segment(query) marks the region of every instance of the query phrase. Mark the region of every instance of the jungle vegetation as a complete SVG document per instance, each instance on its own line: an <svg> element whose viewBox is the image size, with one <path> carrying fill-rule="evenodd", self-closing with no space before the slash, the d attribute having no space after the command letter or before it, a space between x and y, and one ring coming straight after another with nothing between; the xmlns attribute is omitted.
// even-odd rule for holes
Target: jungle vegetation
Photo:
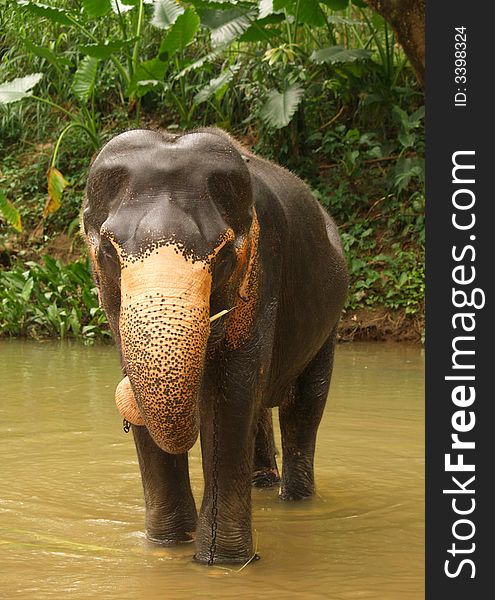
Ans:
<svg viewBox="0 0 495 600"><path fill-rule="evenodd" d="M403 336L411 340L421 335L424 287L424 97L422 87L425 60L420 38L424 29L424 2L343 0L44 0L0 0L0 336L102 338L110 334L99 306L79 232L79 214L90 157L112 135L132 127L155 127L172 131L208 125L223 127L254 151L287 166L305 180L339 225L351 272L351 290L344 320L350 323L365 312L398 315L403 328L415 330Z"/></svg>

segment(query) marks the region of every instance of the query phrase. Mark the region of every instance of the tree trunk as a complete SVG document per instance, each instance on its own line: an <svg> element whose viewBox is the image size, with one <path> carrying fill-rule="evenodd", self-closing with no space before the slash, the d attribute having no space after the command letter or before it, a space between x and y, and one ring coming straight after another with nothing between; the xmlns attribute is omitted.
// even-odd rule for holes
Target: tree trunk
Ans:
<svg viewBox="0 0 495 600"><path fill-rule="evenodd" d="M367 4L387 21L393 29L399 42L403 48L415 72L420 85L424 86L425 66L425 0L366 0Z"/></svg>

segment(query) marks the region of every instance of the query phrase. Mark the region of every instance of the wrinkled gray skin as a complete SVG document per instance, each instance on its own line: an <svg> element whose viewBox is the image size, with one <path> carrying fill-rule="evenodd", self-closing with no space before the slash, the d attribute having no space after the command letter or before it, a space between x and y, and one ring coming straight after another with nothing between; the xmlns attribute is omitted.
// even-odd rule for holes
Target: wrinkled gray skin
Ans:
<svg viewBox="0 0 495 600"><path fill-rule="evenodd" d="M103 147L91 166L82 220L103 308L107 314L145 426L132 426L145 495L147 536L152 540L168 544L195 539L198 562L243 563L252 556L251 511L251 485L268 486L279 483L281 500L297 500L315 494L313 463L317 430L326 401L332 369L336 329L347 292L347 271L336 227L301 180L279 166L250 154L220 129L206 129L175 136L153 131L137 130L118 135ZM199 426L205 487L198 517L189 482L187 451L196 438ZM279 406L283 459L282 477L280 481L275 459L271 407ZM231 312L210 325L208 316L233 307ZM212 547L212 520L217 508L217 535ZM190 276L177 277L181 263ZM170 261L179 264L172 277ZM190 290L197 287L193 301Z"/></svg>

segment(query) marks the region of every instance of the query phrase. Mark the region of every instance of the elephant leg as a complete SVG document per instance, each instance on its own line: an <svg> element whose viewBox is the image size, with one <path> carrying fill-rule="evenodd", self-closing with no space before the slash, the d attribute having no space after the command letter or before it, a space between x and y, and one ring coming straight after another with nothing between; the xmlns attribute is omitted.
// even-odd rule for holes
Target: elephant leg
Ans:
<svg viewBox="0 0 495 600"><path fill-rule="evenodd" d="M163 544L173 544L192 541L197 521L197 512L190 485L187 453L174 455L166 453L158 447L152 439L146 427L142 426L132 426L142 479L145 503L145 524L147 539Z"/></svg>
<svg viewBox="0 0 495 600"><path fill-rule="evenodd" d="M261 488L270 487L280 482L279 472L277 467L276 458L276 450L273 431L272 414L271 408L261 408L260 413L255 441L254 456L254 467L252 480L252 484L256 487Z"/></svg>
<svg viewBox="0 0 495 600"><path fill-rule="evenodd" d="M335 330L322 348L297 379L286 398L280 406L279 415L282 438L283 464L280 498L284 500L296 500L311 497L315 493L314 472L314 456L317 432L326 402L329 388L332 370L336 335Z"/></svg>
<svg viewBox="0 0 495 600"><path fill-rule="evenodd" d="M254 442L256 423L254 418L256 395L254 390L243 384L246 379L238 374L246 374L246 369L236 369L235 375L227 370L223 371L221 384L206 392L200 405L201 417L201 436L202 458L205 489L196 534L196 560L203 563L245 563L253 556L251 521L251 484L253 467Z"/></svg>

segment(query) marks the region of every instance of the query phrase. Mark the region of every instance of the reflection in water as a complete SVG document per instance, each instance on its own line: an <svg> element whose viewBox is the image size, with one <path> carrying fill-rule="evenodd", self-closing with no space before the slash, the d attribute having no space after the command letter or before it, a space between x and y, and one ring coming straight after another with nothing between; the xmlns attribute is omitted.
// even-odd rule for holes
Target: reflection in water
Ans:
<svg viewBox="0 0 495 600"><path fill-rule="evenodd" d="M276 490L253 490L255 540L263 560L240 571L201 567L191 562L193 547L188 544L171 549L149 545L142 534L144 514L140 478L132 438L121 431L121 420L113 404L113 392L120 375L116 353L113 347L0 341L2 372L2 400L0 406L0 598L57 599L69 594L71 598L125 599L254 598L266 593L269 598L412 600L423 599L423 441L423 363L421 350L403 345L357 344L339 346L329 402L319 432L316 462L317 498L293 504L279 503ZM189 454L193 491L199 506L202 490L200 451L197 444Z"/></svg>

